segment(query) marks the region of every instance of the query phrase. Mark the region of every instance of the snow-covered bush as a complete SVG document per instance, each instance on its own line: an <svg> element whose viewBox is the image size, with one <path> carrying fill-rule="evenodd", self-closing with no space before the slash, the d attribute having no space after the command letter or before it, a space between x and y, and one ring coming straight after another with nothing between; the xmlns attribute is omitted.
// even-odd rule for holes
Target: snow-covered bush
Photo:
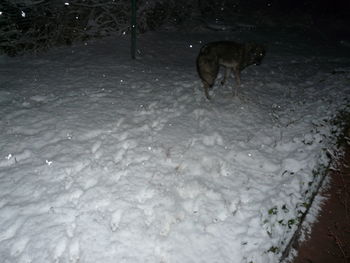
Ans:
<svg viewBox="0 0 350 263"><path fill-rule="evenodd" d="M68 13L65 5L55 1L38 0L39 1L8 1L0 3L0 33L1 37L0 44L0 52L13 56L28 50L36 51L44 49L54 45L65 43L71 43L74 39L74 31L77 30L76 22L68 19L69 11Z"/></svg>
<svg viewBox="0 0 350 263"><path fill-rule="evenodd" d="M138 18L138 29L142 32L155 29L166 23L178 24L183 22L187 18L192 14L197 6L197 0L170 0L166 1L160 0L154 0L152 1L140 1L138 8L137 14Z"/></svg>
<svg viewBox="0 0 350 263"><path fill-rule="evenodd" d="M130 27L131 9L131 0L55 0L51 1L45 0L9 0L0 2L0 53L5 53L12 56L28 50L35 51L41 50L56 45L69 44L75 41L106 36L112 33L121 33L128 32ZM156 29L163 24L168 22L179 23L189 16L193 9L195 0L170 0L166 1L162 0L154 0L150 1L137 1L137 27L140 32Z"/></svg>

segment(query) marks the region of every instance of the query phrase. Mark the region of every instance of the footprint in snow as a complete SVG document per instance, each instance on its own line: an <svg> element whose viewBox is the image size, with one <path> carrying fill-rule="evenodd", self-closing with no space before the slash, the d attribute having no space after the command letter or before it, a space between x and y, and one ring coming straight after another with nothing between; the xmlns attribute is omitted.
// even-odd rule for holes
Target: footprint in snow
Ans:
<svg viewBox="0 0 350 263"><path fill-rule="evenodd" d="M23 253L23 252L27 246L27 245L30 240L30 238L26 236L24 236L16 240L15 241L12 246L11 249L11 256L13 256L15 257Z"/></svg>
<svg viewBox="0 0 350 263"><path fill-rule="evenodd" d="M75 231L76 227L76 223L74 222L73 222L69 224L66 229L67 236L70 238L73 238Z"/></svg>
<svg viewBox="0 0 350 263"><path fill-rule="evenodd" d="M117 230L119 228L120 222L122 218L123 214L123 210L121 209L120 209L116 211L112 214L110 224L111 229L113 232Z"/></svg>
<svg viewBox="0 0 350 263"><path fill-rule="evenodd" d="M95 159L99 159L103 154L103 152L104 151L100 150L102 143L101 141L97 141L92 145L91 150L91 151L94 155Z"/></svg>
<svg viewBox="0 0 350 263"><path fill-rule="evenodd" d="M155 194L155 190L150 188L145 188L147 189L143 189L135 196L136 200L140 203L145 203L145 201L152 198Z"/></svg>
<svg viewBox="0 0 350 263"><path fill-rule="evenodd" d="M17 163L25 160L30 158L32 155L32 151L26 149L21 152L14 154L9 154L4 158L1 160L0 158L0 167L5 167L13 165Z"/></svg>
<svg viewBox="0 0 350 263"><path fill-rule="evenodd" d="M54 257L55 261L58 261L59 263L59 260L63 254L66 249L67 245L67 239L64 237L60 239L56 245L54 252Z"/></svg>
<svg viewBox="0 0 350 263"><path fill-rule="evenodd" d="M80 245L79 240L75 238L75 239L72 240L69 246L69 252L70 262L75 263L79 262L80 258Z"/></svg>
<svg viewBox="0 0 350 263"><path fill-rule="evenodd" d="M92 153L96 153L97 150L101 147L102 143L101 141L97 141L92 145L91 150Z"/></svg>
<svg viewBox="0 0 350 263"><path fill-rule="evenodd" d="M219 133L215 132L211 135L203 135L202 134L201 139L204 145L208 146L212 146L217 145L223 146L224 144L222 136Z"/></svg>
<svg viewBox="0 0 350 263"><path fill-rule="evenodd" d="M5 231L1 232L0 235L0 242L7 240L14 237L19 229L20 229L23 224L24 220L23 218L18 218L13 224L8 226Z"/></svg>

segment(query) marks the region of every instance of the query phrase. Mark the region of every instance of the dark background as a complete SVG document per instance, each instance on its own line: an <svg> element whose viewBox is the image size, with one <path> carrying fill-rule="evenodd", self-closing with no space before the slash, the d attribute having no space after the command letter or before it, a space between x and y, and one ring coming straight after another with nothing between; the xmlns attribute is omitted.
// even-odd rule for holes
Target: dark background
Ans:
<svg viewBox="0 0 350 263"><path fill-rule="evenodd" d="M139 34L152 30L156 30L165 25L171 25L178 30L202 27L209 20L224 20L233 23L246 23L255 26L270 28L283 28L319 32L325 39L337 41L348 40L350 36L349 26L350 0L214 0L137 0L137 30ZM126 35L130 34L131 6L131 0L21 0L0 0L0 53L14 56L28 52L40 52L54 46L69 45L74 42L83 41L88 39L105 37L113 34Z"/></svg>

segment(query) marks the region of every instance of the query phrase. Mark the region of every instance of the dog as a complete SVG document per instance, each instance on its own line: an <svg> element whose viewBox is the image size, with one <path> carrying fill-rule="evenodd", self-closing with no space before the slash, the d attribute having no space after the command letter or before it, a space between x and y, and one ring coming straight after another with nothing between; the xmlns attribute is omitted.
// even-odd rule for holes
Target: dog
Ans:
<svg viewBox="0 0 350 263"><path fill-rule="evenodd" d="M208 43L201 47L199 54L196 61L198 74L202 81L206 98L210 101L209 90L213 86L218 73L220 66L224 66L226 69L224 77L220 84L224 85L232 70L234 73L237 85L233 90L233 96L237 96L238 91L237 90L241 84L240 73L246 67L254 64L259 65L264 57L265 55L265 49L262 45L254 43L246 43L242 44L231 41L219 41Z"/></svg>

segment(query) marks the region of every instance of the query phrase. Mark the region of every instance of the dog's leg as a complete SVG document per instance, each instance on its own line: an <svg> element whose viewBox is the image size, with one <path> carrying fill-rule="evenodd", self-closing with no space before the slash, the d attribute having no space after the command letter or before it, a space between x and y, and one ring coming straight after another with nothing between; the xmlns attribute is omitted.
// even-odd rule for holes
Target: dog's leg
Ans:
<svg viewBox="0 0 350 263"><path fill-rule="evenodd" d="M205 94L206 98L210 101L209 90L209 89L213 87L216 78L219 70L219 65L216 60L205 60L204 62L200 63L201 61L198 62L197 67L199 74L200 77L202 81Z"/></svg>
<svg viewBox="0 0 350 263"><path fill-rule="evenodd" d="M233 69L235 76L236 81L236 85L234 89L233 90L233 96L238 96L238 88L240 87L241 83L240 74L240 70L238 69Z"/></svg>
<svg viewBox="0 0 350 263"><path fill-rule="evenodd" d="M209 101L211 99L209 94L209 90L210 86L206 83L204 84L205 94L206 97Z"/></svg>
<svg viewBox="0 0 350 263"><path fill-rule="evenodd" d="M209 100L210 100L209 90L212 86L207 83L208 82L203 81L203 85L206 98Z"/></svg>
<svg viewBox="0 0 350 263"><path fill-rule="evenodd" d="M231 68L226 67L224 77L222 81L221 80L221 85L224 85L226 82L228 77L229 77L231 70Z"/></svg>
<svg viewBox="0 0 350 263"><path fill-rule="evenodd" d="M239 69L235 69L234 72L236 80L237 85L240 86L241 84L240 74L240 70Z"/></svg>

